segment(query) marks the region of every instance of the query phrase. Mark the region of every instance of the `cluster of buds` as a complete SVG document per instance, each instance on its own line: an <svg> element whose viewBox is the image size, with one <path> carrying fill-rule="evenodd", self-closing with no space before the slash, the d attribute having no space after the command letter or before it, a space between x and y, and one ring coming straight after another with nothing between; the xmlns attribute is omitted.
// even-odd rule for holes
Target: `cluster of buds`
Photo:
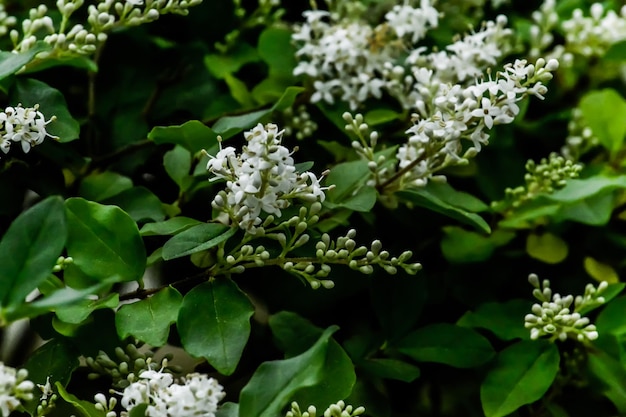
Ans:
<svg viewBox="0 0 626 417"><path fill-rule="evenodd" d="M162 369L167 369L173 371L178 371L177 367L169 366L167 361L171 360L171 355L167 355L158 362L153 362L153 352L149 350L143 352L138 350L137 346L133 344L128 344L123 348L118 346L115 350L115 358L111 358L108 354L102 351L94 358L90 357L86 357L86 364L92 371L89 375L89 379L96 379L102 376L108 376L112 378L114 387L121 389L127 387L134 380L135 376L147 370Z"/></svg>
<svg viewBox="0 0 626 417"><path fill-rule="evenodd" d="M19 104L15 107L8 107L2 112L0 112L0 148L5 154L9 152L12 144L15 142L20 142L23 153L28 153L31 148L42 143L46 137L57 138L46 131L46 125L55 120L56 116L52 116L49 120L46 120L44 115L38 110L38 104L33 107L23 107Z"/></svg>
<svg viewBox="0 0 626 417"><path fill-rule="evenodd" d="M596 146L600 143L598 138L584 120L581 108L574 108L570 119L568 123L568 135L565 141L565 145L562 147L561 152L567 159L577 160L584 154L592 148Z"/></svg>
<svg viewBox="0 0 626 417"><path fill-rule="evenodd" d="M299 105L295 110L291 107L289 107L283 112L286 122L284 126L284 135L289 136L295 135L296 140L300 140L312 136L318 127L317 123L313 120L305 105Z"/></svg>
<svg viewBox="0 0 626 417"><path fill-rule="evenodd" d="M356 235L356 230L350 229L346 235L332 241L329 235L325 233L321 236L321 240L316 243L315 258L303 258L285 262L282 266L285 270L305 279L314 290L320 287L329 288L334 287L334 282L326 279L331 271L331 264L344 264L355 270L365 274L370 274L374 272L374 266L382 267L388 274L396 274L399 268L412 275L417 273L421 268L421 263L406 263L412 256L412 251L406 251L397 257L392 257L389 252L382 249L382 243L378 240L373 241L369 249L365 246L358 246L353 239Z"/></svg>
<svg viewBox="0 0 626 417"><path fill-rule="evenodd" d="M361 406L355 408L351 405L346 405L344 401L338 401L338 403L330 405L322 414L317 414L317 410L315 406L309 406L305 411L301 411L299 404L296 402L292 402L290 410L286 413L286 417L315 417L319 416L328 417L356 417L365 413L365 408Z"/></svg>
<svg viewBox="0 0 626 417"><path fill-rule="evenodd" d="M56 5L62 19L57 28L46 5L41 5L29 11L29 17L22 22L22 34L14 29L9 32L15 52L25 52L32 48L39 39L52 46L51 50L40 53L38 59L51 57L58 58L77 56L88 56L94 54L100 45L105 42L110 32L116 28L140 25L156 20L163 14L177 14L186 15L190 7L200 4L203 0L144 0L126 0L122 1L110 0L102 0L95 4L90 4L87 11L87 24L75 24L68 30L71 16L85 4L84 0L57 0ZM0 22L5 21L5 29L11 21L8 17L2 20L0 15Z"/></svg>
<svg viewBox="0 0 626 417"><path fill-rule="evenodd" d="M542 194L549 194L564 187L569 179L573 179L578 178L583 166L555 153L551 153L548 158L542 158L538 164L531 160L527 161L525 179L526 185L513 188L505 188L505 202L494 202L492 205L494 209L501 211L503 206L511 207L514 209Z"/></svg>
<svg viewBox="0 0 626 417"><path fill-rule="evenodd" d="M564 341L568 338L572 338L581 342L596 340L599 336L596 328L587 317L583 317L580 312L582 309L602 304L606 301L601 295L608 286L606 281L601 282L597 289L590 283L586 286L584 295L574 297L570 295L562 297L557 293L552 293L549 280L544 280L541 284L536 274L530 274L528 280L534 288L533 295L541 303L535 303L532 307L532 314L525 315L525 327L530 330L530 337L534 340L546 335L552 340L559 340Z"/></svg>
<svg viewBox="0 0 626 417"><path fill-rule="evenodd" d="M13 26L17 23L17 19L13 16L10 16L6 11L4 4L0 4L0 36L3 36L9 32L9 28Z"/></svg>
<svg viewBox="0 0 626 417"><path fill-rule="evenodd" d="M68 257L60 256L57 260L56 264L53 268L53 273L59 272L67 268L67 266L73 264L73 259L72 257Z"/></svg>
<svg viewBox="0 0 626 417"><path fill-rule="evenodd" d="M224 148L208 161L207 168L214 176L211 180L226 179L226 190L218 192L212 203L213 208L223 213L231 222L252 235L265 233L259 226L264 223L261 214L270 215L280 219L283 210L291 206L293 200L301 200L311 203L325 200L324 188L320 186L320 181L312 172L297 173L291 152L281 144L283 132L275 124L259 125L244 134L247 143L239 155L233 147Z"/></svg>
<svg viewBox="0 0 626 417"><path fill-rule="evenodd" d="M24 369L17 370L17 369L7 366L0 362L0 416L7 417L14 411L21 407L23 401L28 401L33 399L33 390L35 386L33 382L27 379L28 375L28 371Z"/></svg>

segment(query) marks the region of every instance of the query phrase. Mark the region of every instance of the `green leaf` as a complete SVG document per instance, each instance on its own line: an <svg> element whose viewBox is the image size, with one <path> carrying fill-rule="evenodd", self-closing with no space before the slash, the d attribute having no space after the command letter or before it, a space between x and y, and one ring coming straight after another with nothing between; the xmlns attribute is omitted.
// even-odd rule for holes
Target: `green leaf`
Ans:
<svg viewBox="0 0 626 417"><path fill-rule="evenodd" d="M426 279L416 277L399 275L393 276L382 275L374 277L370 290L371 304L378 320L386 337L392 341L405 335L417 322L427 300L428 292Z"/></svg>
<svg viewBox="0 0 626 417"><path fill-rule="evenodd" d="M10 226L0 242L0 308L16 307L24 303L25 297L45 281L54 266L66 243L67 233L66 219L63 207L63 200L58 197L49 197L30 208L18 216Z"/></svg>
<svg viewBox="0 0 626 417"><path fill-rule="evenodd" d="M420 376L420 369L416 366L396 359L378 358L373 359L367 359L358 363L359 368L375 376L380 378L397 380L405 382L412 382Z"/></svg>
<svg viewBox="0 0 626 417"><path fill-rule="evenodd" d="M481 304L473 311L468 311L458 320L457 325L464 327L481 328L489 330L500 339L508 341L518 338L525 339L529 339L530 333L524 326L522 318L530 311L532 303L530 301L522 299L517 299L506 302L490 302Z"/></svg>
<svg viewBox="0 0 626 417"><path fill-rule="evenodd" d="M236 233L237 229L217 223L203 223L189 228L174 236L166 242L163 248L163 259L169 260L192 254L201 251L209 249L230 238Z"/></svg>
<svg viewBox="0 0 626 417"><path fill-rule="evenodd" d="M60 396L66 401L75 407L75 410L83 417L105 417L105 412L97 409L94 403L87 401L81 400L66 391L63 385L56 381L55 385Z"/></svg>
<svg viewBox="0 0 626 417"><path fill-rule="evenodd" d="M239 71L245 64L256 62L260 59L256 49L244 42L237 42L228 51L228 55L216 54L209 54L204 57L204 62L206 67L213 76L219 79L223 79L229 74L233 74Z"/></svg>
<svg viewBox="0 0 626 417"><path fill-rule="evenodd" d="M367 165L367 161L361 160L353 161L341 163L333 167L326 179L325 184L335 186L327 192L328 202L336 205L340 205L345 202L350 200L358 189L365 183L370 174L370 171Z"/></svg>
<svg viewBox="0 0 626 417"><path fill-rule="evenodd" d="M162 203L156 195L148 189L142 186L137 186L119 193L112 197L102 201L103 204L110 205L114 205L119 207L129 215L135 222L146 221L162 221L167 216Z"/></svg>
<svg viewBox="0 0 626 417"><path fill-rule="evenodd" d="M115 319L117 331L120 339L125 339L130 336L134 337L154 347L159 347L166 344L169 333L171 324L176 322L183 299L180 293L175 289L171 287L166 287L150 297L133 303L123 305L116 313Z"/></svg>
<svg viewBox="0 0 626 417"><path fill-rule="evenodd" d="M619 93L612 89L606 89L599 91L593 91L585 95L581 100L579 106L586 124L590 127L594 134L602 145L613 155L622 147L626 133L626 124L622 122L626 119L626 101Z"/></svg>
<svg viewBox="0 0 626 417"><path fill-rule="evenodd" d="M466 211L473 212L473 213L487 211L490 207L482 201L471 194L464 192L455 190L449 183L439 183L430 181L424 189L429 193L442 201L455 207Z"/></svg>
<svg viewBox="0 0 626 417"><path fill-rule="evenodd" d="M355 193L339 203L334 203L330 201L326 202L327 207L331 208L331 209L339 207L347 208L347 209L359 212L369 212L374 206L377 200L378 195L374 187L365 186L358 189Z"/></svg>
<svg viewBox="0 0 626 417"><path fill-rule="evenodd" d="M164 127L154 127L148 135L148 138L158 144L175 144L183 147L193 154L194 154L204 149L208 149L218 145L217 137L217 133L201 122L196 120L191 120L181 125Z"/></svg>
<svg viewBox="0 0 626 417"><path fill-rule="evenodd" d="M611 265L600 262L595 259L591 257L585 257L583 261L583 265L586 272L595 280L599 282L605 281L611 284L619 283L619 276L615 270Z"/></svg>
<svg viewBox="0 0 626 417"><path fill-rule="evenodd" d="M356 376L352 362L341 346L335 340L330 339L320 378L324 383L301 389L294 395L293 400L303 404L309 404L318 407L325 407L329 404L335 402L337 398L344 398L349 395L356 380ZM269 321L270 327L279 347L285 352L287 357L293 357L306 351L323 334L323 330L315 326L310 322L295 313L283 311L271 316Z"/></svg>
<svg viewBox="0 0 626 417"><path fill-rule="evenodd" d="M73 303L72 305L59 307L56 311L56 316L63 322L71 324L78 324L85 320L94 310L105 308L115 309L119 304L119 293L113 293L97 300L84 299L77 303Z"/></svg>
<svg viewBox="0 0 626 417"><path fill-rule="evenodd" d="M192 158L191 152L181 146L177 146L170 151L166 152L163 159L164 163L164 167L169 176L179 187L181 191L186 191L191 184L191 178L190 174Z"/></svg>
<svg viewBox="0 0 626 417"><path fill-rule="evenodd" d="M444 323L428 325L413 332L392 345L393 348L417 361L441 363L460 368L470 368L479 366L487 362L494 356L494 352L488 340L473 330L466 328Z"/></svg>
<svg viewBox="0 0 626 417"><path fill-rule="evenodd" d="M259 110L239 116L226 116L219 119L213 126L213 130L226 139L230 138L244 130L251 128L261 121L261 119L275 111L281 111L291 106L294 102L297 95L304 91L304 88L298 87L288 87L283 94L277 103L269 109Z"/></svg>
<svg viewBox="0 0 626 417"><path fill-rule="evenodd" d="M116 276L121 281L130 281L139 280L143 275L146 263L146 256L145 249L136 224L128 214L116 206L108 206L78 198L72 198L67 200L65 204L68 221L69 235L67 245L67 252L74 260L73 266L88 277L92 281L106 280L107 278ZM90 285L94 282L83 283L78 286Z"/></svg>
<svg viewBox="0 0 626 417"><path fill-rule="evenodd" d="M622 61L626 60L626 41L623 40L616 43L612 44L602 58L605 61Z"/></svg>
<svg viewBox="0 0 626 417"><path fill-rule="evenodd" d="M11 99L17 103L21 103L24 107L32 107L38 104L41 112L47 119L55 115L56 120L47 125L46 130L52 135L58 136L60 142L68 142L79 138L80 130L80 125L71 115L69 111L63 94L57 90L40 81L30 78L17 78L11 94Z"/></svg>
<svg viewBox="0 0 626 417"><path fill-rule="evenodd" d="M559 237L550 233L546 233L539 235L532 233L528 235L526 243L526 252L532 257L546 263L553 264L562 262L568 256L568 246L566 242Z"/></svg>
<svg viewBox="0 0 626 417"><path fill-rule="evenodd" d="M599 334L609 333L620 336L626 335L626 320L624 320L624 311L626 311L626 296L622 296L607 304L599 314L595 322Z"/></svg>
<svg viewBox="0 0 626 417"><path fill-rule="evenodd" d="M520 341L508 347L499 353L494 363L488 372L481 386L481 400L486 417L502 417L510 414L523 405L529 404L542 398L553 382L558 372L560 359L558 349L554 344L544 340Z"/></svg>
<svg viewBox="0 0 626 417"><path fill-rule="evenodd" d="M239 417L239 404L230 402L226 402L221 405L215 414L215 417Z"/></svg>
<svg viewBox="0 0 626 417"><path fill-rule="evenodd" d="M467 211L461 208L456 207L442 200L438 197L430 192L426 189L421 189L417 190L411 190L401 191L396 194L404 200L444 215L466 224L474 227L480 231L490 233L491 229L484 219L478 215Z"/></svg>
<svg viewBox="0 0 626 417"><path fill-rule="evenodd" d="M240 393L239 401L240 415L248 417L274 417L281 414L282 409L286 406L296 392L303 388L316 385L322 382L323 374L322 370L325 363L330 337L337 330L337 326L332 326L324 332L311 348L299 355L285 360L276 360L262 363L257 369L247 384Z"/></svg>
<svg viewBox="0 0 626 417"><path fill-rule="evenodd" d="M593 386L612 402L615 406L620 414L626 413L626 370L621 362L608 355L606 352L598 349L588 350L587 362L589 371L592 377Z"/></svg>
<svg viewBox="0 0 626 417"><path fill-rule="evenodd" d="M131 179L127 177L111 171L106 171L99 173L93 173L83 179L79 187L79 195L87 200L100 202L110 197L112 197L128 189L132 188L133 184Z"/></svg>
<svg viewBox="0 0 626 417"><path fill-rule="evenodd" d="M260 34L257 48L260 56L268 65L270 76L278 77L282 77L286 79L293 79L293 70L296 66L296 50L291 39L293 31L286 28L272 27L268 27Z"/></svg>
<svg viewBox="0 0 626 417"><path fill-rule="evenodd" d="M393 121L401 118L402 114L390 109L383 108L379 108L367 112L364 117L365 122L370 126L375 126Z"/></svg>
<svg viewBox="0 0 626 417"><path fill-rule="evenodd" d="M168 235L175 235L192 227L203 223L195 219L182 216L178 216L164 221L144 224L139 233L143 236Z"/></svg>
<svg viewBox="0 0 626 417"><path fill-rule="evenodd" d="M188 354L198 357L203 357L222 374L229 375L235 371L250 333L250 318L254 312L254 308L249 299L232 280L225 278L211 280L197 286L188 293L183 299L177 322L177 326L183 346Z"/></svg>
<svg viewBox="0 0 626 417"><path fill-rule="evenodd" d="M505 245L515 237L515 233L503 230L497 230L490 235L486 236L454 226L443 226L444 236L441 242L441 249L443 254L447 260L453 263L464 263L481 262L490 258L496 248Z"/></svg>
<svg viewBox="0 0 626 417"><path fill-rule="evenodd" d="M49 341L33 352L24 366L28 371L28 379L37 385L45 385L48 379L53 386L57 381L64 386L68 384L73 371L77 369L79 365L79 359L80 354L71 344L64 340L55 338ZM40 395L36 393L41 389L35 388L34 401L29 402L27 408L31 412L35 411L38 404Z"/></svg>
<svg viewBox="0 0 626 417"><path fill-rule="evenodd" d="M0 80L17 72L24 66L33 60L38 53L51 49L50 45L42 41L37 41L27 52L15 53L7 51L0 51Z"/></svg>

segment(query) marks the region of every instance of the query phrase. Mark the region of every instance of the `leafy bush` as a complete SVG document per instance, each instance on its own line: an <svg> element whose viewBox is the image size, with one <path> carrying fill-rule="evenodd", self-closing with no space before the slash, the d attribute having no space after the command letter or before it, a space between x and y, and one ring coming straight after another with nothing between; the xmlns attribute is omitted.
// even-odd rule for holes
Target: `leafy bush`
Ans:
<svg viewBox="0 0 626 417"><path fill-rule="evenodd" d="M626 158L626 8L613 1L592 4L584 0L546 0L522 5L504 0L405 0L362 0L317 2L162 0L59 0L54 4L0 3L0 156L0 325L4 347L0 371L0 415L112 417L119 416L316 417L391 416L610 416L626 414L626 326L624 284Z"/></svg>

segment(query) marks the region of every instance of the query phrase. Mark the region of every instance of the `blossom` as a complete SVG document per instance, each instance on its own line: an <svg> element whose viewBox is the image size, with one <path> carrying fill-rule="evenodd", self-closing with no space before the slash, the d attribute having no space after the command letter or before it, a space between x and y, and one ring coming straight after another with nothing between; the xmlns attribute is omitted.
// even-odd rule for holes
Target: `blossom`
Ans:
<svg viewBox="0 0 626 417"><path fill-rule="evenodd" d="M283 132L275 124L259 125L244 134L247 143L239 155L233 147L222 148L215 156L211 156L206 168L214 176L209 180L226 179L226 190L218 193L211 204L214 208L228 214L229 218L242 229L254 234L261 223L263 213L280 217L284 209L290 206L293 199L299 199L309 202L324 201L325 197L324 190L315 174L308 172L297 173L291 152L281 144Z"/></svg>
<svg viewBox="0 0 626 417"><path fill-rule="evenodd" d="M214 417L217 410L219 401L225 396L222 386L214 379L202 374L196 373L189 374L177 381L169 374L162 371L148 370L141 373L138 380L126 387L122 395L121 405L129 413L136 405L147 404L145 415L151 417L193 417L197 416Z"/></svg>
<svg viewBox="0 0 626 417"><path fill-rule="evenodd" d="M0 361L0 416L7 417L21 405L21 401L27 401L33 398L34 383L27 379L28 372L24 369L17 370L14 368L6 366Z"/></svg>
<svg viewBox="0 0 626 417"><path fill-rule="evenodd" d="M43 114L38 110L38 105L31 107L23 107L19 104L15 107L8 107L2 112L0 112L0 131L1 139L0 148L5 154L8 153L13 142L20 142L23 153L28 153L32 147L41 144L47 137L58 138L46 132L46 126L56 118L54 116L47 120Z"/></svg>

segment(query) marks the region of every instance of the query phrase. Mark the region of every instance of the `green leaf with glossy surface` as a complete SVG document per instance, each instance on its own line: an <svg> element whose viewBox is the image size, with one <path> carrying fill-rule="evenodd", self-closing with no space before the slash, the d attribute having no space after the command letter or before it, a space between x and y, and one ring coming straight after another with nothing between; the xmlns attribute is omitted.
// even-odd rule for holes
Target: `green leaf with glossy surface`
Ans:
<svg viewBox="0 0 626 417"><path fill-rule="evenodd" d="M78 198L67 199L65 206L67 215L69 232L67 246L68 256L73 257L74 261L73 265L93 281L105 280L110 277L117 276L120 281L132 281L140 279L144 273L146 262L146 256L145 249L136 224L128 214L118 207L114 206L108 206Z"/></svg>
<svg viewBox="0 0 626 417"><path fill-rule="evenodd" d="M626 119L626 100L616 91L612 89L605 89L600 91L593 91L585 95L581 100L579 105L583 118L603 146L614 155L622 146L626 135L626 124L622 122Z"/></svg>
<svg viewBox="0 0 626 417"><path fill-rule="evenodd" d="M152 346L157 347L163 346L167 341L171 324L176 323L183 298L177 290L171 287L166 287L148 298L129 304L123 305L116 313L115 319L118 336L122 339L132 336Z"/></svg>
<svg viewBox="0 0 626 417"><path fill-rule="evenodd" d="M94 403L87 401L78 399L76 396L67 392L63 385L56 381L55 385L59 394L63 400L74 406L76 411L83 417L105 417L105 412L96 408Z"/></svg>
<svg viewBox="0 0 626 417"><path fill-rule="evenodd" d="M177 326L183 347L191 355L204 358L223 375L230 375L235 371L250 333L250 318L254 312L254 308L249 299L230 278L220 278L198 285L183 298L177 321Z"/></svg>
<svg viewBox="0 0 626 417"><path fill-rule="evenodd" d="M0 307L5 308L18 306L23 303L27 295L45 281L54 266L66 243L67 231L66 217L63 206L63 200L59 197L49 197L30 208L18 216L9 227L0 242Z"/></svg>
<svg viewBox="0 0 626 417"><path fill-rule="evenodd" d="M56 316L63 322L71 324L78 324L85 320L94 310L105 308L115 309L119 304L119 293L113 293L97 300L85 299L73 304L69 306L62 306L56 309Z"/></svg>
<svg viewBox="0 0 626 417"><path fill-rule="evenodd" d="M175 235L192 227L203 223L195 219L182 216L178 216L164 221L144 224L139 233L143 236L168 235Z"/></svg>
<svg viewBox="0 0 626 417"><path fill-rule="evenodd" d="M322 370L321 384L301 389L295 394L293 399L301 404L310 404L318 407L325 407L334 402L338 398L343 398L349 395L356 380L356 376L352 362L344 349L331 337ZM284 351L287 357L292 357L302 353L315 343L323 333L323 330L315 326L311 322L295 313L283 311L270 317L269 324L278 346Z"/></svg>
<svg viewBox="0 0 626 417"><path fill-rule="evenodd" d="M330 172L325 181L325 185L331 185L334 187L328 190L326 194L329 203L333 203L336 205L340 205L345 202L350 200L358 189L365 183L370 174L370 171L367 165L367 161L361 160L353 161L341 163L333 167Z"/></svg>
<svg viewBox="0 0 626 417"><path fill-rule="evenodd" d="M116 195L124 191L132 188L133 184L131 179L120 174L110 171L104 171L106 172L93 173L83 179L79 187L79 195L87 200L99 202Z"/></svg>
<svg viewBox="0 0 626 417"><path fill-rule="evenodd" d="M163 259L168 260L186 256L201 251L209 249L230 238L236 233L237 229L218 223L204 223L192 227L174 236L166 242L163 248Z"/></svg>
<svg viewBox="0 0 626 417"><path fill-rule="evenodd" d="M141 186L137 186L122 192L112 197L102 201L102 204L118 206L132 218L135 222L148 221L161 221L165 219L166 215L165 210L162 203L156 195L146 187Z"/></svg>
<svg viewBox="0 0 626 417"><path fill-rule="evenodd" d="M42 41L37 41L27 52L15 53L8 51L0 51L0 80L17 72L25 65L32 61L38 53L51 49L50 45Z"/></svg>
<svg viewBox="0 0 626 417"><path fill-rule="evenodd" d="M474 227L480 231L487 233L491 233L491 228L482 217L474 213L469 212L461 208L456 207L446 202L424 188L417 190L413 190L401 191L397 193L398 197L406 201L439 213L463 223Z"/></svg>
<svg viewBox="0 0 626 417"><path fill-rule="evenodd" d="M193 181L190 174L191 169L192 155L188 150L181 146L177 145L175 148L165 153L163 160L165 169L170 177L179 187L181 191L186 191Z"/></svg>
<svg viewBox="0 0 626 417"><path fill-rule="evenodd" d="M39 111L48 119L55 115L56 119L46 126L46 131L52 135L58 136L60 142L68 142L79 138L80 130L80 125L72 116L69 111L63 94L59 91L40 81L29 78L18 78L11 93L12 100L26 107L32 107L39 104Z"/></svg>
<svg viewBox="0 0 626 417"><path fill-rule="evenodd" d="M491 234L486 236L475 232L466 230L455 226L448 226L443 228L444 236L441 242L441 249L443 254L447 260L453 263L464 263L481 262L489 259L495 250L499 247L505 245L515 237L515 233L502 230L497 230Z"/></svg>
<svg viewBox="0 0 626 417"><path fill-rule="evenodd" d="M517 338L524 339L529 339L530 335L529 330L524 327L523 317L531 311L532 302L524 299L516 299L505 302L490 302L481 304L473 311L468 311L458 320L457 325L464 327L477 328L481 328L489 330L502 340L512 340Z"/></svg>
<svg viewBox="0 0 626 417"><path fill-rule="evenodd" d="M420 362L437 362L460 368L470 368L480 366L494 357L494 350L488 340L473 330L445 323L439 323L426 326L412 332L392 345L394 349Z"/></svg>
<svg viewBox="0 0 626 417"><path fill-rule="evenodd" d="M160 127L158 126L153 128L148 135L148 138L158 144L175 144L183 147L193 154L202 150L211 148L217 145L217 133L201 122L196 120L192 120L177 126Z"/></svg>
<svg viewBox="0 0 626 417"><path fill-rule="evenodd" d="M533 341L520 341L508 347L499 353L494 363L488 372L481 386L481 401L486 417L502 417L508 415L524 405L532 403L542 398L552 384L558 372L560 359L557 347L552 343L545 340L537 340Z"/></svg>
<svg viewBox="0 0 626 417"><path fill-rule="evenodd" d="M248 417L274 417L281 414L282 409L287 405L295 393L303 388L313 386L323 381L323 369L326 358L330 337L338 328L333 326L324 332L311 348L299 355L285 360L276 360L262 363L257 369L250 380L240 393L239 401L240 415Z"/></svg>
<svg viewBox="0 0 626 417"><path fill-rule="evenodd" d="M420 376L420 369L416 366L400 360L384 358L376 358L374 359L367 359L358 363L359 369L380 378L397 380L405 382L412 382Z"/></svg>

